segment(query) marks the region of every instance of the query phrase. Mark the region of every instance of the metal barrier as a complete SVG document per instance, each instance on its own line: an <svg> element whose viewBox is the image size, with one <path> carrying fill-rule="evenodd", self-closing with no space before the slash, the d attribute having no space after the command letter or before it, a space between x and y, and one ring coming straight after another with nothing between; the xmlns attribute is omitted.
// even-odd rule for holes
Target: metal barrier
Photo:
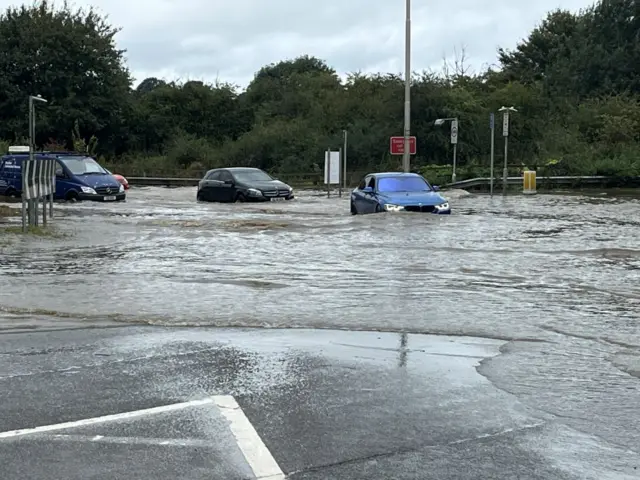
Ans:
<svg viewBox="0 0 640 480"><path fill-rule="evenodd" d="M49 217L53 218L53 198L55 193L56 183L55 170L57 161L53 158L34 158L31 154L30 158L23 160L22 165L22 224L23 232L26 232L28 226L37 226L39 222L38 213L39 204L42 199L42 222L45 227L47 224L47 200L49 204Z"/></svg>

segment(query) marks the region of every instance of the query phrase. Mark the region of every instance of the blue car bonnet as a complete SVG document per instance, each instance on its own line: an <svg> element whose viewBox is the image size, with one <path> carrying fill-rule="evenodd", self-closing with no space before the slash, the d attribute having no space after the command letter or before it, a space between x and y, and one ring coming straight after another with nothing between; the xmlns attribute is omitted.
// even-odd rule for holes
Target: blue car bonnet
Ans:
<svg viewBox="0 0 640 480"><path fill-rule="evenodd" d="M107 187L115 187L116 191L121 186L117 179L111 175L107 174L89 174L87 175L77 175L74 177L81 181L87 186L92 188Z"/></svg>
<svg viewBox="0 0 640 480"><path fill-rule="evenodd" d="M448 201L438 193L433 191L423 191L421 192L385 192L379 193L379 197L385 199L388 203L400 206L410 205L414 205L417 203L427 206L431 206L440 205Z"/></svg>

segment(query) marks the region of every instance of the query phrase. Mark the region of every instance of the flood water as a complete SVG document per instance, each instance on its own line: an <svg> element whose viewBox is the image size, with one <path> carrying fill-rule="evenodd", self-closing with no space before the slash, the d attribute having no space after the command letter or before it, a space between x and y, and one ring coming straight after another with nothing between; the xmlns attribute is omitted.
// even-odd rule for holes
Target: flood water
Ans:
<svg viewBox="0 0 640 480"><path fill-rule="evenodd" d="M631 449L640 445L639 387L640 361L640 200L626 195L553 195L521 196L453 195L451 217L414 214L349 215L348 197L327 199L321 192L305 192L292 202L267 204L196 204L194 188L140 188L131 190L126 204L56 204L57 226L69 235L58 238L15 240L0 243L0 322L60 322L70 318L89 324L107 319L123 322L192 326L297 327L401 331L479 336L521 341L507 344L502 355L481 365L480 371L501 387L541 410L568 416L577 428Z"/></svg>
<svg viewBox="0 0 640 480"><path fill-rule="evenodd" d="M195 189L132 189L127 203L56 205L60 228L69 233L66 238L4 243L0 248L0 304L6 312L43 311L82 317L114 317L125 321L167 324L230 326L304 326L486 335L501 338L537 338L542 329L599 338L640 346L640 201L626 198L539 195L534 197L464 196L453 201L455 212L451 217L414 214L350 216L347 200L311 192L289 203L219 205L194 202Z"/></svg>

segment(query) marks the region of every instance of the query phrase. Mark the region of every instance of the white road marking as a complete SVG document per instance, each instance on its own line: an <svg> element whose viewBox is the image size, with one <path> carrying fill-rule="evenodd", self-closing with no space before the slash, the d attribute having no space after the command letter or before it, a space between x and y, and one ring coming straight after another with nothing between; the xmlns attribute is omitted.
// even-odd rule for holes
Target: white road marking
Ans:
<svg viewBox="0 0 640 480"><path fill-rule="evenodd" d="M93 436L89 435L48 434L47 434L38 434L36 438L47 440L73 441L80 442L102 443L132 445L147 445L176 447L180 446L187 447L216 448L218 444L209 440L197 439L182 439L160 438L130 437L117 437L97 435Z"/></svg>
<svg viewBox="0 0 640 480"><path fill-rule="evenodd" d="M200 400L196 400L135 411L98 417L63 423L10 431L0 433L0 439L4 439L29 435L56 431L98 424L115 421L124 420L145 416L181 410L192 407L214 404L214 398L207 398Z"/></svg>
<svg viewBox="0 0 640 480"><path fill-rule="evenodd" d="M265 445L257 432L236 401L233 396L225 395L221 395L212 397L221 412L230 424L230 428L235 438L242 453L257 479L266 480L285 480L285 475Z"/></svg>

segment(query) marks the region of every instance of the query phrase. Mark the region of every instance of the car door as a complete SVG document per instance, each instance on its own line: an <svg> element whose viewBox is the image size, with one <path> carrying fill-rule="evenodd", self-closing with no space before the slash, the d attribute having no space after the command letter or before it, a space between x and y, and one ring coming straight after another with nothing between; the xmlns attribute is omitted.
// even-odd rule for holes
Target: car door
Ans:
<svg viewBox="0 0 640 480"><path fill-rule="evenodd" d="M354 204L356 208L359 213L365 213L364 207L365 209L365 202L364 198L366 194L362 191L366 186L369 182L370 176L365 176L357 187L354 193Z"/></svg>
<svg viewBox="0 0 640 480"><path fill-rule="evenodd" d="M236 193L235 183L234 179L230 172L223 170L221 172L219 190L220 202L234 202Z"/></svg>
<svg viewBox="0 0 640 480"><path fill-rule="evenodd" d="M58 199L65 199L68 193L72 191L79 194L79 187L73 182L65 168L60 160L56 160L55 170L56 182L56 189L54 197Z"/></svg>
<svg viewBox="0 0 640 480"><path fill-rule="evenodd" d="M201 188L201 194L203 200L213 202L220 201L218 198L220 182L221 171L217 170L208 173L203 182Z"/></svg>
<svg viewBox="0 0 640 480"><path fill-rule="evenodd" d="M368 181L367 186L372 189L373 193L365 194L364 198L365 204L364 211L368 213L376 213L376 208L379 203L379 201L376 193L376 189L377 185L375 176L371 176Z"/></svg>

